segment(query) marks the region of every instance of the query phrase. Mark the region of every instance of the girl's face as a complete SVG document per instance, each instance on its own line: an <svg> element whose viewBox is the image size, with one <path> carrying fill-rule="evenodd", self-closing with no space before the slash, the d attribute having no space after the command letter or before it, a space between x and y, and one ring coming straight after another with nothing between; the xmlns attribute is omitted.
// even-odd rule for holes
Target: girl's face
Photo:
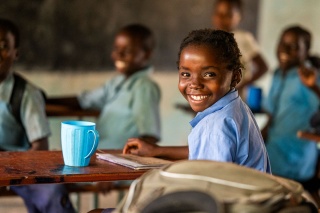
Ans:
<svg viewBox="0 0 320 213"><path fill-rule="evenodd" d="M134 38L126 33L123 32L116 35L114 42L113 49L111 55L111 57L114 62L117 71L127 76L128 77L132 75L134 73L145 67L147 65L150 55L148 52L143 49L141 42L137 39Z"/></svg>
<svg viewBox="0 0 320 213"><path fill-rule="evenodd" d="M238 25L241 19L241 15L239 10L229 3L223 1L216 4L212 15L212 23L215 28L218 29L230 32L231 31L235 29Z"/></svg>
<svg viewBox="0 0 320 213"><path fill-rule="evenodd" d="M231 87L235 87L234 80L239 77L240 79L239 72L233 72L226 69L226 64L218 60L216 56L217 53L210 47L203 45L190 45L183 49L180 56L179 71L179 82L178 87L181 93L189 103L191 107L195 112L199 112L203 111L215 103L227 93L230 91Z"/></svg>
<svg viewBox="0 0 320 213"><path fill-rule="evenodd" d="M297 66L301 65L305 60L307 56L307 52L306 47L304 40L302 36L299 36L295 33L290 31L283 34L278 44L277 52L277 56L280 68L284 71L286 71L291 68Z"/></svg>

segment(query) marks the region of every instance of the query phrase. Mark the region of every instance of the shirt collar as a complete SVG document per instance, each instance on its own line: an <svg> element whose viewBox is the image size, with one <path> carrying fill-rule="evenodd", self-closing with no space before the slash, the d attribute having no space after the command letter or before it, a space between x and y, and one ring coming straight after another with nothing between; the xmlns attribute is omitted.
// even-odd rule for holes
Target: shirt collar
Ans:
<svg viewBox="0 0 320 213"><path fill-rule="evenodd" d="M201 112L197 113L196 117L192 120L190 121L190 125L193 127L195 127L202 119L208 115L217 111L221 109L234 100L239 97L238 92L237 90L233 89L229 92L215 103L213 105Z"/></svg>
<svg viewBox="0 0 320 213"><path fill-rule="evenodd" d="M152 68L154 67L150 66L145 68L141 70L140 70L133 74L127 79L125 81L125 77L123 75L123 88L128 89L130 89L134 82L138 79L142 77L151 75L152 74L154 69Z"/></svg>

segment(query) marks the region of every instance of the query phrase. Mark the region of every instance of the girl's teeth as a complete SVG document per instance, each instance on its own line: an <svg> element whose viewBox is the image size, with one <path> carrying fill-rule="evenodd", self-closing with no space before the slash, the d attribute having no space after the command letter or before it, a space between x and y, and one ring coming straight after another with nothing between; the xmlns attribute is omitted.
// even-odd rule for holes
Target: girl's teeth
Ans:
<svg viewBox="0 0 320 213"><path fill-rule="evenodd" d="M209 96L191 96L192 99L197 100L197 101L202 100L208 97Z"/></svg>

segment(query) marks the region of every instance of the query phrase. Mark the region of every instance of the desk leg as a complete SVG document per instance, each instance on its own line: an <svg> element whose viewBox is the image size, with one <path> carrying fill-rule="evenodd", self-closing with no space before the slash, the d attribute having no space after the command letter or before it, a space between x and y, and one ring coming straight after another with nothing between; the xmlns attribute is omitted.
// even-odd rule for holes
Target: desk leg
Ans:
<svg viewBox="0 0 320 213"><path fill-rule="evenodd" d="M98 208L99 204L99 193L93 193L93 207L94 209Z"/></svg>

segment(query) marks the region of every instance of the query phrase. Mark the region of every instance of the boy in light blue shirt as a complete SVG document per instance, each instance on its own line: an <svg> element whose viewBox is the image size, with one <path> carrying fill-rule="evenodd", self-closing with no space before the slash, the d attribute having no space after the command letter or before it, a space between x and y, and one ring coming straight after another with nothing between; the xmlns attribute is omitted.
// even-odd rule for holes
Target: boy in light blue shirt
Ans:
<svg viewBox="0 0 320 213"><path fill-rule="evenodd" d="M179 82L178 86L181 93L187 100L194 111L198 112L196 116L190 123L193 127L188 139L189 147L163 147L152 144L138 138L130 138L122 152L146 156L153 156L174 159L206 159L227 162L231 162L258 170L264 172L271 173L271 170L268 157L260 131L251 112L244 102L239 98L238 92L235 88L240 81L242 76L241 73L240 52L232 33L219 30L204 29L192 31L183 41L180 47L178 64L179 72Z"/></svg>
<svg viewBox="0 0 320 213"><path fill-rule="evenodd" d="M97 123L97 129L100 135L99 149L122 149L129 137L140 137L152 143L159 142L161 130L160 123L160 109L159 109L161 94L159 87L151 78L150 74L153 72L153 68L150 64L150 60L155 46L155 40L152 31L148 28L140 24L130 24L120 29L116 34L111 55L113 61L118 75L100 87L90 91L86 91L75 97L49 98L46 103L53 104L64 105L74 109L95 109L101 111ZM115 185L112 182L99 183L101 189L108 191Z"/></svg>
<svg viewBox="0 0 320 213"><path fill-rule="evenodd" d="M160 109L159 109L161 94L159 87L151 78L151 74L154 68L150 65L150 60L154 49L155 43L154 37L152 31L148 28L139 24L131 24L120 29L117 33L114 40L114 46L111 55L112 60L119 75L118 75L100 87L90 91L86 91L75 97L50 98L46 102L52 104L65 105L71 108L82 109L95 109L101 111L97 122L97 126L100 136L99 148L106 149L122 149L128 138L135 137L142 137L154 143L160 140Z"/></svg>

